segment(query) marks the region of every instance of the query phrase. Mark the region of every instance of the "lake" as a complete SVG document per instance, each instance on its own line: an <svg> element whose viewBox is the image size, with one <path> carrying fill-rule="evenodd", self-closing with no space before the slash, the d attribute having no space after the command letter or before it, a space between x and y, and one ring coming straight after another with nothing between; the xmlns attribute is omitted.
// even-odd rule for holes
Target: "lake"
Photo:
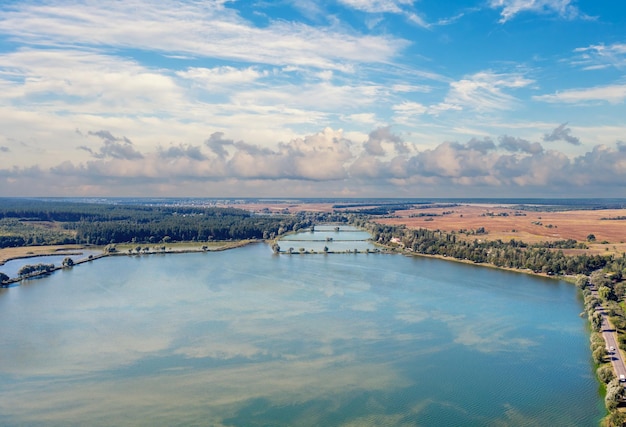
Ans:
<svg viewBox="0 0 626 427"><path fill-rule="evenodd" d="M593 370L586 322L578 316L583 309L574 286L560 281L435 259L386 254L273 254L269 246L261 243L222 252L108 257L0 291L0 426L210 425L214 426L594 426L605 413Z"/></svg>

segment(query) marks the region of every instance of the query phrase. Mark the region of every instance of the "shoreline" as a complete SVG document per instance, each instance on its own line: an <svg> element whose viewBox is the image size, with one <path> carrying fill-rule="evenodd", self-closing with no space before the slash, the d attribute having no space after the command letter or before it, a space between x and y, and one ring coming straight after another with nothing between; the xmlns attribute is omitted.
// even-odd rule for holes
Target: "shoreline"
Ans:
<svg viewBox="0 0 626 427"><path fill-rule="evenodd" d="M5 248L0 249L0 266L14 260L48 256L60 256L65 255L69 256L82 254L82 251L92 250L93 251L101 251L104 253L106 246L82 245L70 244L68 245L36 246L24 246ZM207 245L207 242L193 242L178 242L171 244L167 252L181 252L182 250L193 251L202 251L201 245ZM237 247L256 242L259 242L263 240L242 240L240 241L229 241L211 242L208 244L223 243L224 248L220 247L210 248L209 246L208 251L217 251ZM125 248L127 248L144 245L128 243L122 243L118 245ZM6 251L14 252L17 254L2 254ZM148 253L161 253L161 251L152 250ZM174 249L177 245L182 248L180 250ZM119 254L129 254L120 250Z"/></svg>
<svg viewBox="0 0 626 427"><path fill-rule="evenodd" d="M175 242L181 248L170 247L164 250L151 249L147 251L136 252L136 251L129 252L133 246L142 246L128 243L120 244L121 247L129 249L113 252L106 252L104 247L67 245L70 246L56 245L52 247L39 246L35 247L24 246L10 249L28 252L0 259L0 267L10 261L21 259L61 255L72 256L81 255L83 250L101 250L101 254L92 255L88 258L75 261L75 265L109 256L135 256L161 254L174 254L215 252L233 249L255 243L261 243L272 244L270 240L244 240L238 241L210 242L213 244L224 243L220 246L203 248L207 242ZM556 280L562 280L572 283L571 276L549 275L545 273L538 273L528 269L519 269L508 267L501 267L488 263L478 263L468 260L440 255L434 255L417 253L396 247L373 243L382 248L381 253L430 258L490 268ZM13 278L2 284L2 288L22 280L45 275L66 267L59 266L48 272L38 272L28 276ZM32 253L31 248L42 251L41 253ZM328 254L344 254L344 252L328 252ZM298 251L291 255L301 255ZM312 253L305 252L306 256ZM0 257L3 251L0 250ZM281 251L281 254L288 254Z"/></svg>
<svg viewBox="0 0 626 427"><path fill-rule="evenodd" d="M181 247L177 249L170 247L164 250L153 250L137 252L122 251L112 252L105 251L105 247L87 247L77 248L73 245L65 251L59 245L54 247L53 252L49 252L36 254L28 253L7 258L0 259L0 267L7 262L20 259L36 258L37 257L83 255L79 250L100 250L101 254L89 255L88 257L75 261L72 267L63 266L55 266L52 270L46 271L34 272L28 275L12 278L0 284L0 288L8 288L15 284L25 280L31 279L51 274L56 271L64 269L70 269L77 265L93 261L110 256L136 256L166 254L177 254L194 253L217 252L243 247L251 244L263 242L263 240L243 240L239 241L224 241L221 246L203 248L207 243L196 243L190 247L191 242L177 242ZM129 246L137 246L132 244L121 244L122 247ZM18 249L26 249L31 247L24 246Z"/></svg>

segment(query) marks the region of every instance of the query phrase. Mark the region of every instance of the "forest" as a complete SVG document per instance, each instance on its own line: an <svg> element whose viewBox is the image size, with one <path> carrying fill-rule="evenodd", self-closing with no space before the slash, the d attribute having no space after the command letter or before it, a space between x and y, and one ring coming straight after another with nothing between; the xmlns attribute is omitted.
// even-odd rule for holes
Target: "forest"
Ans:
<svg viewBox="0 0 626 427"><path fill-rule="evenodd" d="M320 218L318 214L299 214L293 215L273 214L261 215L234 208L175 206L124 205L26 199L3 199L0 205L0 248L39 245L66 244L85 244L102 245L133 242L142 243L154 243L176 241L202 241L240 239L270 239L289 231L307 227Z"/></svg>

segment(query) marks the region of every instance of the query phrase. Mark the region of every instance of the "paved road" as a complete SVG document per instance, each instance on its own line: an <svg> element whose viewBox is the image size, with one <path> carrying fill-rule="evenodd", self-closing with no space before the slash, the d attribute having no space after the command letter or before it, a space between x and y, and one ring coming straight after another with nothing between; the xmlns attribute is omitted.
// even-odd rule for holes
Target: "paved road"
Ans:
<svg viewBox="0 0 626 427"><path fill-rule="evenodd" d="M610 325L608 319L609 316L604 307L600 306L595 309L601 314L602 318L601 329L602 335L606 343L607 349L613 348L613 351L609 351L609 355L616 377L619 378L622 374L626 379L626 364L620 350L619 350L616 331ZM597 289L591 288L592 293L597 297Z"/></svg>

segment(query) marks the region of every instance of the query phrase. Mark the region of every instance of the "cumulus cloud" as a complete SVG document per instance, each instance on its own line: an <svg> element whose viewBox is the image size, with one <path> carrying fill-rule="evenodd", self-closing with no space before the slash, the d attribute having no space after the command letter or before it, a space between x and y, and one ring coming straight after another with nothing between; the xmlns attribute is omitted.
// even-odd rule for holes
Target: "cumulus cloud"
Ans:
<svg viewBox="0 0 626 427"><path fill-rule="evenodd" d="M466 144L469 149L474 150L486 154L490 151L495 149L496 147L495 143L489 138L479 139L473 138Z"/></svg>
<svg viewBox="0 0 626 427"><path fill-rule="evenodd" d="M125 136L120 138L114 136L108 131L103 130L95 132L89 131L87 135L99 137L102 140L103 144L97 152L86 146L81 146L78 148L90 153L94 157L99 159L110 158L131 160L144 158L142 154L134 149L132 142Z"/></svg>
<svg viewBox="0 0 626 427"><path fill-rule="evenodd" d="M390 127L383 127L370 132L368 140L364 144L365 152L370 155L377 156L383 156L388 154L388 150L385 149L384 144L391 144L396 153L408 153L408 148L404 141L398 136L393 134Z"/></svg>
<svg viewBox="0 0 626 427"><path fill-rule="evenodd" d="M184 187L189 194L222 194L226 187L236 195L244 189L258 196L260 191L278 191L295 196L305 188L311 194L322 196L344 195L348 187L352 196L414 194L419 188L437 191L454 189L458 195L511 194L576 195L587 194L621 196L626 175L626 144L618 141L615 146L599 145L581 155L572 157L556 150L546 150L539 143L512 136L474 138L465 142L449 141L430 149L417 150L386 126L374 130L360 141L346 138L341 130L325 129L320 132L276 144L271 148L251 142L233 140L218 132L213 133L203 145L174 144L138 155L129 139L117 136L106 130L86 134L100 139L103 145L91 151L92 159L82 163L66 161L51 168L10 168L0 170L0 183L7 194L42 191L50 182L63 187L48 188L47 194L107 194L113 187L118 195L126 187L131 194L147 190L154 194L179 194ZM544 137L548 140L562 140L574 138L563 124Z"/></svg>
<svg viewBox="0 0 626 427"><path fill-rule="evenodd" d="M543 139L545 141L564 141L569 143L573 145L581 145L580 139L571 135L571 129L566 127L567 123L563 123L556 128L549 134L544 134Z"/></svg>
<svg viewBox="0 0 626 427"><path fill-rule="evenodd" d="M234 145L234 141L231 139L224 139L224 132L215 132L205 141L205 145L211 149L211 151L221 158L225 158L228 154L228 153L225 147Z"/></svg>
<svg viewBox="0 0 626 427"><path fill-rule="evenodd" d="M530 142L521 138L518 138L506 135L502 135L504 136L499 137L499 147L512 152L521 152L531 154L538 154L542 152L543 148L541 144L537 142Z"/></svg>
<svg viewBox="0 0 626 427"><path fill-rule="evenodd" d="M272 180L287 179L311 181L321 181L342 179L346 177L346 165L352 159L351 142L344 138L342 130L336 131L328 128L321 132L279 144L272 148L265 147L243 141L235 141L225 137L223 132L215 132L204 143L213 156L204 161L197 155L191 159L196 160L195 165L188 165L187 170L207 174L207 168L211 170L211 177L231 178L248 180L253 179ZM217 171L223 175L216 175ZM205 166L211 164L210 168Z"/></svg>
<svg viewBox="0 0 626 427"><path fill-rule="evenodd" d="M493 163L496 156L493 152L496 145L489 139L479 140L473 139L466 143L452 142L445 142L433 149L421 152L412 159L413 167L412 173L419 176L434 177L443 179L452 183L460 184L472 182L476 184L492 181L491 172Z"/></svg>
<svg viewBox="0 0 626 427"><path fill-rule="evenodd" d="M201 151L200 147L190 145L180 144L178 145L171 145L166 149L160 148L159 152L159 156L163 158L177 158L186 157L197 161L206 160L207 158Z"/></svg>

